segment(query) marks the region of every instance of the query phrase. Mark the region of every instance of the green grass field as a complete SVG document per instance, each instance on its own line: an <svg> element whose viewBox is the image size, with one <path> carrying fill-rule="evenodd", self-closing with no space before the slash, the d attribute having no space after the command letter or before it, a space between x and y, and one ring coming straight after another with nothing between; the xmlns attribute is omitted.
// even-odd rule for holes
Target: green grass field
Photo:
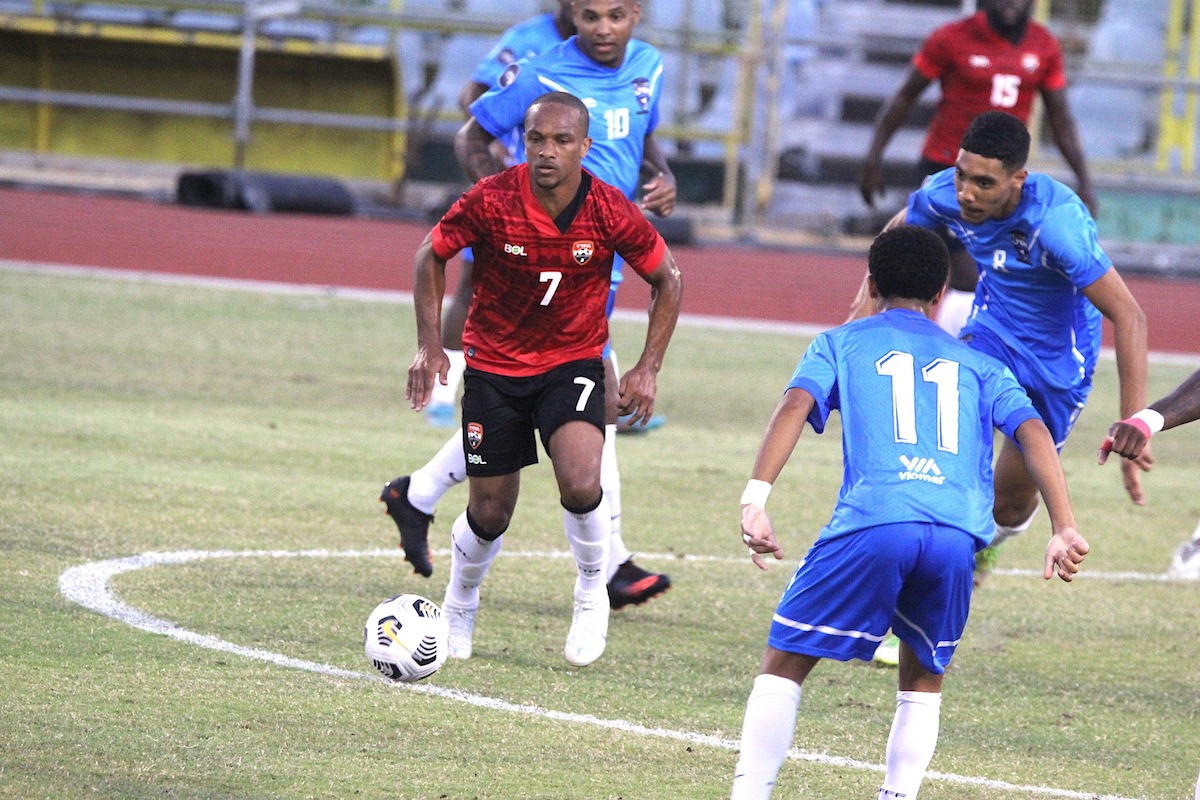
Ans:
<svg viewBox="0 0 1200 800"><path fill-rule="evenodd" d="M0 271L0 548L4 554L0 614L0 798L613 798L659 800L727 797L743 709L775 601L832 506L841 473L838 432L805 437L770 501L789 558L763 574L748 564L737 532L738 500L766 421L805 344L798 336L680 328L659 385L663 430L620 440L626 537L644 565L671 573L676 586L659 601L614 615L606 656L585 670L570 669L560 654L571 612L572 563L529 553L566 551L548 465L527 469L517 515L484 591L472 661L450 663L416 691L370 679L361 647L362 623L376 602L398 592L417 592L440 602L449 563L443 553L426 581L395 556L395 531L376 499L382 482L416 468L445 440L403 402L404 375L415 346L411 307L314 295L271 295L131 281ZM922 800L1040 797L1191 798L1200 762L1200 595L1195 584L1153 580L1200 518L1200 425L1157 437L1149 506L1136 509L1125 499L1116 466L1095 467L1093 451L1116 412L1114 365L1103 361L1093 399L1064 455L1080 528L1094 545L1082 578L1070 586L1033 577L1048 533L1044 517L1003 552L999 573L977 594L970 624L946 683L940 742ZM895 672L867 665L827 663L806 684L794 745L808 757L785 764L775 797L874 798L894 701ZM216 649L146 631L67 601L59 577L72 567L151 551L315 551L326 555L206 557L122 572L106 584L130 608L227 647ZM447 547L449 526L466 502L462 487L445 498L432 533L435 548ZM1193 367L1154 365L1150 396L1162 396ZM618 323L614 337L629 364L640 348L641 328ZM303 669L250 657L233 645L299 660Z"/></svg>

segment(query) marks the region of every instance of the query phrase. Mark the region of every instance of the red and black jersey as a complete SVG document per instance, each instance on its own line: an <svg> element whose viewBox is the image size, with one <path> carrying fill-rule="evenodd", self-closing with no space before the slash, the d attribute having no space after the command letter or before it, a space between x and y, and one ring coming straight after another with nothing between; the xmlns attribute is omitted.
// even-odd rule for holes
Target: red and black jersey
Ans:
<svg viewBox="0 0 1200 800"><path fill-rule="evenodd" d="M972 120L979 114L989 110L1007 111L1028 123L1035 95L1043 89L1056 90L1066 87L1063 56L1059 43L1047 28L1031 20L1020 43L1015 44L996 33L988 23L986 13L981 11L971 17L939 27L926 40L912 61L915 69L928 79L940 81L942 95L925 141L922 157L934 162L952 166L956 159L961 140Z"/></svg>
<svg viewBox="0 0 1200 800"><path fill-rule="evenodd" d="M587 174L574 217L562 232L533 196L527 164L521 164L482 180L462 195L433 229L432 241L435 254L444 261L465 247L473 248L472 299L463 336L466 364L491 373L515 377L541 374L570 361L599 357L608 338L606 311L614 253L619 253L626 263L644 277L658 267L666 247L660 235L631 201L619 190Z"/></svg>

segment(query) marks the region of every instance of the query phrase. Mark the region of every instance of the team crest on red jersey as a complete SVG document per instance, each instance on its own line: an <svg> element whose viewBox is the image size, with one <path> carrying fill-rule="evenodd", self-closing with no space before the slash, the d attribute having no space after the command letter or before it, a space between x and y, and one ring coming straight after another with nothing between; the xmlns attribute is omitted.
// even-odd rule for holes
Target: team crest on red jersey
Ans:
<svg viewBox="0 0 1200 800"><path fill-rule="evenodd" d="M573 243L573 256L575 261L581 265L586 265L592 257L594 252L594 244L590 241L581 241Z"/></svg>
<svg viewBox="0 0 1200 800"><path fill-rule="evenodd" d="M470 422L467 426L467 440L472 449L477 449L483 439L483 427L480 423L474 422Z"/></svg>
<svg viewBox="0 0 1200 800"><path fill-rule="evenodd" d="M1037 54L1033 53L1024 53L1021 62L1024 70L1030 73L1036 72L1040 65L1040 60Z"/></svg>

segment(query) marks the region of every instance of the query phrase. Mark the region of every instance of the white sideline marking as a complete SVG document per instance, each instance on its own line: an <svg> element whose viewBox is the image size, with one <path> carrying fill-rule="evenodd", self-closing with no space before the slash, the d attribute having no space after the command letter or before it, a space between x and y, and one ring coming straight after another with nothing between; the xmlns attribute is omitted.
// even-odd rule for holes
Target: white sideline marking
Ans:
<svg viewBox="0 0 1200 800"><path fill-rule="evenodd" d="M295 658L269 651L237 645L218 638L189 631L132 607L120 600L108 585L115 575L154 566L181 564L199 560L239 558L319 558L400 557L400 550L342 551L315 550L299 551L239 551L206 551L145 552L139 555L87 563L67 569L59 577L59 590L69 601L139 629L198 646L267 662L282 666L340 678L386 682L382 677ZM629 721L562 712L527 704L516 704L498 699L431 685L393 684L411 691L465 703L482 708L610 729L632 734L701 745L735 752L741 744L736 740L690 732L648 727ZM1024 786L1003 781L931 771L926 776L928 780L983 787L1031 795L1088 800L1137 800L1132 798L1036 786ZM826 754L808 752L793 748L788 755L791 759L883 774L885 766ZM569 557L565 552L535 553L502 553L509 557ZM734 561L738 559L692 557L686 560ZM661 558L678 558L660 554Z"/></svg>
<svg viewBox="0 0 1200 800"><path fill-rule="evenodd" d="M0 270L55 275L98 278L134 282L190 286L283 295L316 296L410 305L414 302L411 292L366 289L318 284L292 284L272 281L194 276L156 272L0 259ZM812 337L834 326L797 322L788 322L684 313L680 315L679 325L708 329ZM1165 352L1150 352L1150 363L1193 367L1200 366L1200 354ZM615 309L611 318L620 321L645 323L645 311ZM1101 355L1110 361L1116 359L1112 348L1102 348Z"/></svg>

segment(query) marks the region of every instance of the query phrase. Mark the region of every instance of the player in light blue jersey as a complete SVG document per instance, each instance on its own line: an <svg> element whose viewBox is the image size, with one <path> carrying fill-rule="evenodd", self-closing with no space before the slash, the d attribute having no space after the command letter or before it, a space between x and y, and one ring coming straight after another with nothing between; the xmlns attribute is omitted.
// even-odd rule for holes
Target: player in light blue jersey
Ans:
<svg viewBox="0 0 1200 800"><path fill-rule="evenodd" d="M456 136L455 149L461 165L473 181L499 172L507 166L492 144L523 125L525 111L536 97L561 88L583 100L589 109L589 135L593 140L582 165L602 180L621 189L631 200L638 191L639 173L647 169L653 176L641 186L641 207L664 217L673 211L676 198L675 180L652 134L657 124L662 62L656 49L631 37L641 15L641 0L576 0L569 4L577 34L531 60L520 60L508 66L500 83L471 104L472 117ZM427 576L433 572L426 541L434 507L443 494L466 478L461 433L455 433L428 463L409 476L400 476L387 483L380 498L399 528L406 555L417 571ZM613 516L608 577L609 602L613 609L644 602L670 588L670 576L646 571L635 563L621 533L620 480L615 447L618 393L614 360L606 347L606 429L600 479ZM616 265L608 303L610 313L620 270ZM523 104L518 114L514 104Z"/></svg>
<svg viewBox="0 0 1200 800"><path fill-rule="evenodd" d="M806 422L820 434L834 410L841 415L844 476L833 515L797 570L775 611L760 669L747 703L731 799L767 799L792 742L802 684L821 658L870 660L890 625L902 639L897 699L880 798L916 797L937 742L943 674L964 631L972 591L973 555L992 539L992 441L994 427L1020 442L1028 470L1046 503L1053 530L1044 558L1044 577L1072 581L1089 546L1076 528L1064 477L1051 436L1011 372L1000 363L957 342L928 318L943 293L950 263L946 246L936 234L913 225L882 232L869 250L868 293L878 313L819 335L804 354L767 428L742 500L740 529L756 566L767 569L763 556L784 557L765 506L771 488L796 447Z"/></svg>
<svg viewBox="0 0 1200 800"><path fill-rule="evenodd" d="M976 117L962 141L955 167L932 176L889 225L905 222L931 228L944 225L960 240L979 268L979 279L972 311L959 336L972 347L995 357L1010 368L1032 400L1061 450L1088 396L1101 340L1101 316L1113 323L1122 415L1129 416L1146 405L1147 325L1144 313L1097 241L1096 226L1089 212L1073 191L1050 177L1025 170L1031 137L1019 118L993 110ZM1038 507L1037 493L1012 440L1004 442L995 466L995 545L1028 528ZM1152 463L1148 451L1136 461L1122 462L1124 485L1131 499L1139 505L1146 502L1139 473ZM980 556L980 579L994 562L995 549L990 549Z"/></svg>
<svg viewBox="0 0 1200 800"><path fill-rule="evenodd" d="M467 118L471 117L470 106L478 97L497 84L501 75L507 67L521 59L532 59L576 33L572 15L571 0L560 0L558 11L544 13L516 24L507 29L485 57L479 62L459 96L459 105Z"/></svg>
<svg viewBox="0 0 1200 800"><path fill-rule="evenodd" d="M1097 242L1095 222L1077 195L1062 183L1025 169L1030 139L1027 129L1017 118L1002 112L987 112L976 119L965 134L955 168L938 174L911 196L904 219L922 226L949 224L979 266L980 277L972 312L960 336L973 347L997 357L1011 369L1030 396L1061 450L1089 394L1101 340L1101 315L1113 322L1122 414L1128 416L1146 405L1147 325L1143 311ZM1037 509L1037 496L1014 443L1006 441L995 464L997 543L1028 528ZM1152 463L1148 451L1136 461L1122 461L1124 485L1131 499L1139 505L1146 502L1139 473Z"/></svg>
<svg viewBox="0 0 1200 800"><path fill-rule="evenodd" d="M497 85L471 104L470 109L478 128L469 124L456 142L456 149L468 164L482 142L505 136L522 125L523 115L520 109L549 91L565 91L583 99L590 112L593 147L585 158L585 167L595 176L623 190L630 199L636 198L647 137L651 137L659 121L658 101L661 94L662 60L656 48L635 38L628 41L623 59L605 64L592 57L598 45L576 35L529 61L519 61L506 68Z"/></svg>

